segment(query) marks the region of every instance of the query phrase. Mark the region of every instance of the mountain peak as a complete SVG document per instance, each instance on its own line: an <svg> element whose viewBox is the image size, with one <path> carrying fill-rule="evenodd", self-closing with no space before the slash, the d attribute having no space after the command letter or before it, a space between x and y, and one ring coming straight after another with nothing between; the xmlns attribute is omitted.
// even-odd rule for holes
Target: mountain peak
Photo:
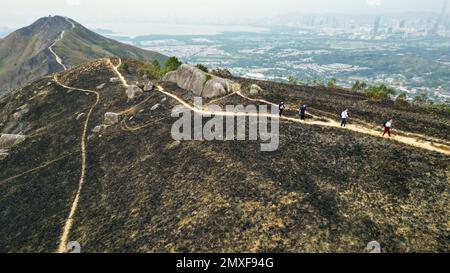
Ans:
<svg viewBox="0 0 450 273"><path fill-rule="evenodd" d="M18 30L25 34L35 34L40 32L46 34L54 35L55 33L59 33L65 30L72 28L72 23L70 23L74 21L66 17L60 16L50 16L46 17L42 17L29 26L23 28Z"/></svg>
<svg viewBox="0 0 450 273"><path fill-rule="evenodd" d="M109 39L89 30L73 20L63 16L50 16L40 18L32 24L16 31L4 38L0 44L0 89L0 93L9 91L50 73L68 69L94 59L114 56L145 61L151 61L156 60L162 63L168 58L164 55L154 52L141 49Z"/></svg>

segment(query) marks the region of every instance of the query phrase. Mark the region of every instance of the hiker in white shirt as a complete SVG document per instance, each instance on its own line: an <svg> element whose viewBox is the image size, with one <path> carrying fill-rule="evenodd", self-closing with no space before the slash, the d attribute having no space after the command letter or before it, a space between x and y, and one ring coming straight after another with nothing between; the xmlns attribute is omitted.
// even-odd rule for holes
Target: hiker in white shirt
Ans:
<svg viewBox="0 0 450 273"><path fill-rule="evenodd" d="M384 137L387 132L388 134L388 136L391 137L391 132L393 124L393 120L391 119L387 121L386 121L384 125L384 129L383 136Z"/></svg>
<svg viewBox="0 0 450 273"><path fill-rule="evenodd" d="M341 113L341 127L346 127L348 120L349 116L348 113L348 109L347 109Z"/></svg>

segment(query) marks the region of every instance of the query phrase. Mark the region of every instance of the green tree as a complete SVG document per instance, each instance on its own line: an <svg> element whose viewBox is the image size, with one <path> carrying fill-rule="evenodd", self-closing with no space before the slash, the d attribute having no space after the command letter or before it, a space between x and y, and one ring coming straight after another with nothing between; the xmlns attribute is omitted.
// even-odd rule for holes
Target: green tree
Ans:
<svg viewBox="0 0 450 273"><path fill-rule="evenodd" d="M146 63L138 68L137 70L137 74L139 78L142 78L144 76L148 77L150 79L160 79L162 75L162 72L160 67L155 63Z"/></svg>
<svg viewBox="0 0 450 273"><path fill-rule="evenodd" d="M357 80L353 85L351 89L351 90L355 92L359 92L363 91L367 88L367 84L364 82L360 82L362 81Z"/></svg>
<svg viewBox="0 0 450 273"><path fill-rule="evenodd" d="M163 69L164 73L165 73L176 70L182 65L182 62L177 59L179 58L174 57L170 57L166 62Z"/></svg>
<svg viewBox="0 0 450 273"><path fill-rule="evenodd" d="M336 88L337 80L334 76L333 78L329 80L327 84L328 88Z"/></svg>
<svg viewBox="0 0 450 273"><path fill-rule="evenodd" d="M205 66L202 64L197 64L196 67L206 73L209 73L209 69Z"/></svg>
<svg viewBox="0 0 450 273"><path fill-rule="evenodd" d="M396 95L397 91L393 88L387 87L386 85L382 84L378 86L371 86L365 90L365 92L366 96L373 100L377 101L388 100L391 94L392 95Z"/></svg>

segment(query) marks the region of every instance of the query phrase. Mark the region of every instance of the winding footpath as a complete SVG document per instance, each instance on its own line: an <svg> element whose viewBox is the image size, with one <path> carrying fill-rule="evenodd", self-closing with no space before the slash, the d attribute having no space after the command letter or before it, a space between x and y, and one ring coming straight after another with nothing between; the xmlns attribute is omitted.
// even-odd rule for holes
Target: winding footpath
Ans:
<svg viewBox="0 0 450 273"><path fill-rule="evenodd" d="M48 49L54 56L56 61L63 69L63 70L67 70L68 69L66 65L64 65L61 57L57 55L53 48L56 44L57 43L64 38L65 33L65 29L64 31L62 31L58 38L50 45ZM69 23L71 24L71 28L73 29L75 28L75 24L68 18L66 16L65 20Z"/></svg>
<svg viewBox="0 0 450 273"><path fill-rule="evenodd" d="M91 90L68 86L64 84L59 81L57 75L55 75L54 80L57 84L65 88L92 94L95 94L96 100L94 104L90 108L85 120L81 137L81 164L81 172L77 191L74 200L73 200L69 214L65 222L63 230L60 238L57 252L62 253L66 252L66 248L69 234L73 225L74 216L77 210L80 197L83 185L85 183L87 164L87 155L88 151L86 143L88 127L91 115L94 109L98 104L100 99L100 95L99 92Z"/></svg>

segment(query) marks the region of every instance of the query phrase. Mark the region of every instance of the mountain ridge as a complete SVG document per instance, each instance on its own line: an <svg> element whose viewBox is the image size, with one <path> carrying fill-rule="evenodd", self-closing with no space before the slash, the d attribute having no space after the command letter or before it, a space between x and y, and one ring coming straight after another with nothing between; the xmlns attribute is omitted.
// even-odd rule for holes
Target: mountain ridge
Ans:
<svg viewBox="0 0 450 273"><path fill-rule="evenodd" d="M168 58L164 55L154 52L141 49L109 39L89 30L70 18L59 16L41 18L29 26L19 29L0 40L0 91L6 92L48 74L63 70L67 67L75 66L87 61L105 57L116 57L131 58L146 61L156 60L162 63Z"/></svg>

